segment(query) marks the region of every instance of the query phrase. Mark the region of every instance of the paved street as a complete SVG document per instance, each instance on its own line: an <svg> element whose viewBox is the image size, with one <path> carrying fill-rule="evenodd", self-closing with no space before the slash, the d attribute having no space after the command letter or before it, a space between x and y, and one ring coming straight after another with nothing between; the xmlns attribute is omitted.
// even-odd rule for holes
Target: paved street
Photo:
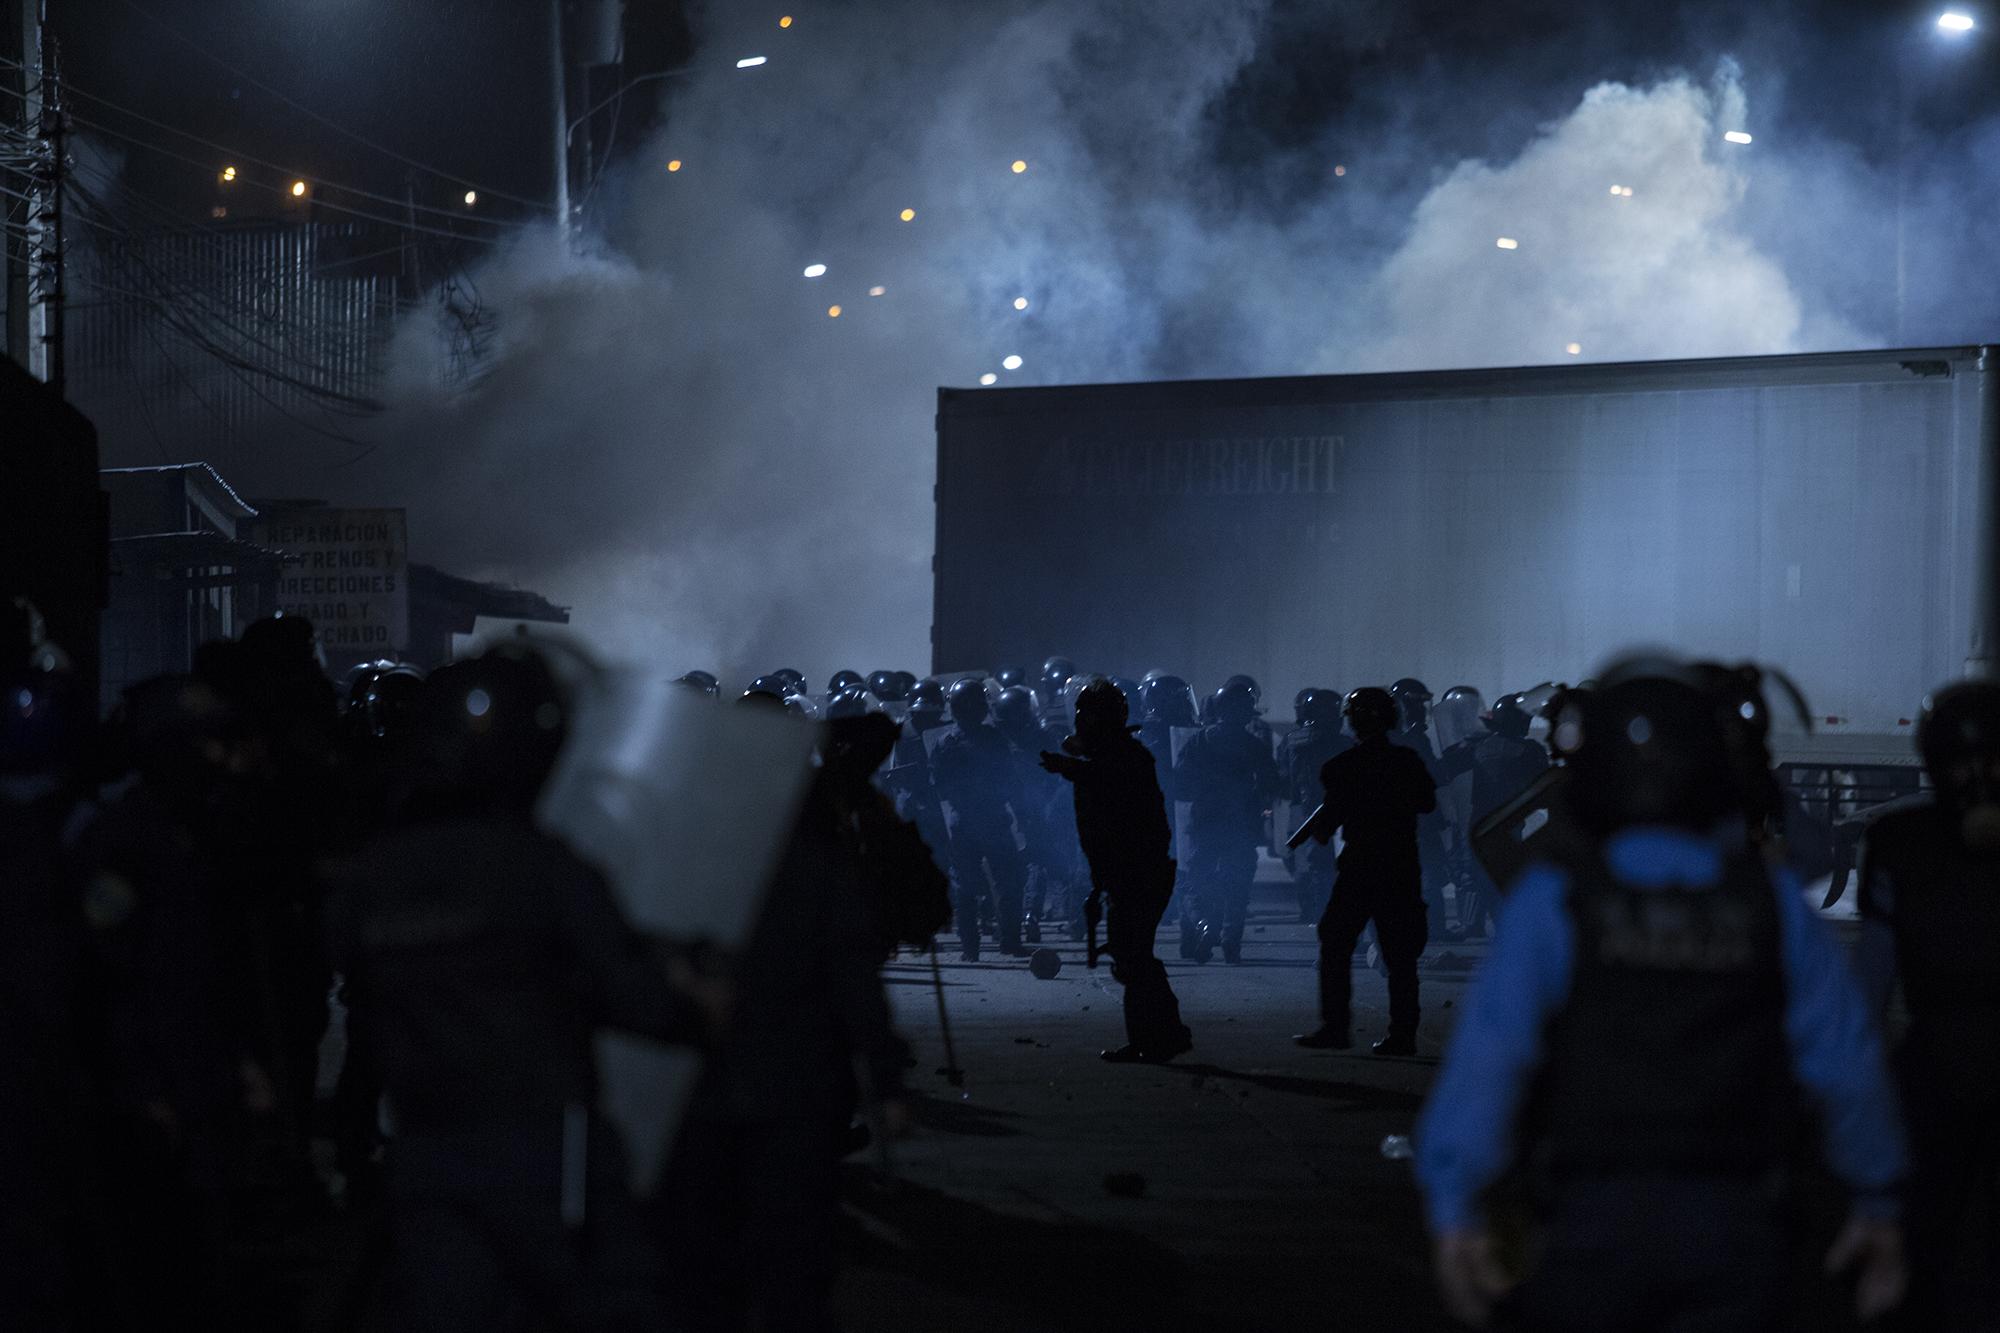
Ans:
<svg viewBox="0 0 2000 1333"><path fill-rule="evenodd" d="M1287 885L1260 883L1241 967L1179 962L1169 932L1159 939L1197 1047L1168 1067L1104 1065L1097 1050L1122 1042L1118 989L1105 968L1085 970L1080 945L1053 939L1065 962L1055 980L1037 981L1018 960L941 966L965 1087L955 1090L936 1072L944 1063L928 962L899 961L888 973L897 1014L920 1059L911 1084L924 1095L919 1133L894 1147L895 1186L883 1189L877 1165L850 1168L851 1259L842 1281L842 1315L851 1330L934 1330L1367 1328L1393 1331L1455 1328L1434 1297L1410 1164L1381 1156L1384 1137L1409 1133L1483 947L1434 943L1425 956L1420 1058L1385 1061L1364 1048L1386 1023L1386 987L1372 969L1355 968L1358 1053L1305 1052L1289 1039L1316 1021L1313 929L1298 923ZM1838 1195L1816 1180L1804 1191L1813 1239L1800 1255L1801 1329L1847 1328L1840 1290L1816 1277L1815 1261L1838 1218Z"/></svg>
<svg viewBox="0 0 2000 1333"><path fill-rule="evenodd" d="M1466 982L1467 950L1434 947L1427 956L1422 1058L1384 1061L1364 1049L1386 1021L1383 981L1371 971L1357 971L1357 1054L1301 1051L1289 1038L1316 1023L1313 930L1300 924L1283 885L1259 885L1242 966L1180 963L1165 932L1160 939L1196 1050L1167 1067L1103 1065L1097 1050L1122 1042L1118 989L1105 968L1085 970L1081 946L1055 940L1065 964L1055 980L1037 981L1021 962L944 963L942 974L965 1083L962 1094L934 1072L944 1063L928 963L899 963L888 972L897 1013L920 1058L912 1085L925 1094L921 1132L894 1148L898 1187L885 1192L857 1175L854 1194L864 1259L847 1276L843 1310L852 1328L1024 1329L1140 1326L1278 1327L1296 1321L1327 1328L1330 1314L1384 1316L1383 1328L1451 1328L1431 1293L1409 1164L1382 1158L1383 1138L1409 1132Z"/></svg>

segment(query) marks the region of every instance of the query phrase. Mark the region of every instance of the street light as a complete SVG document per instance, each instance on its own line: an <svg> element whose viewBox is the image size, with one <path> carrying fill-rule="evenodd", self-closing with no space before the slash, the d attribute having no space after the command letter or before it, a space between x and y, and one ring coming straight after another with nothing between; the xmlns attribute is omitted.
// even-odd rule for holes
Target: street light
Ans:
<svg viewBox="0 0 2000 1333"><path fill-rule="evenodd" d="M290 194L296 198L302 198L306 195L308 187L304 180L295 180L290 187Z"/></svg>
<svg viewBox="0 0 2000 1333"><path fill-rule="evenodd" d="M1953 34L1961 34L1973 31L1977 25L1970 15L1950 10L1939 17L1936 25L1940 30Z"/></svg>

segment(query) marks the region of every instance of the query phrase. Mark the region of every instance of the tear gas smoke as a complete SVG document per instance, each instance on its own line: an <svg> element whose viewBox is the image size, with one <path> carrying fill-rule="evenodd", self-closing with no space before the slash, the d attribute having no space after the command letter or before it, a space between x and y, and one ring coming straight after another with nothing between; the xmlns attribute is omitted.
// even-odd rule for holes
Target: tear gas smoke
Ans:
<svg viewBox="0 0 2000 1333"><path fill-rule="evenodd" d="M485 374L472 388L441 389L436 331L419 321L401 335L388 440L352 480L357 494L406 496L420 559L528 584L576 607L577 626L615 653L743 675L794 658L834 666L928 665L934 388L987 382L1003 354L1027 358L1014 383L1392 369L1796 351L1883 341L1852 315L1870 299L1841 232L1880 184L1854 153L1815 141L1786 148L1755 118L1754 81L1718 52L1641 86L1576 78L1559 119L1496 105L1468 109L1447 90L1412 83L1375 91L1313 141L1233 153L1226 108L1285 37L1268 3L1161 0L1139 22L1116 0L958 7L903 0L826 13L787 37L755 80L737 74L730 53L768 34L769 16L715 15L693 75L672 85L663 131L600 186L588 252L562 255L545 235L523 238L477 273L501 329ZM1494 149L1464 158L1437 125L1471 115ZM1384 19L1375 5L1341 6L1354 44L1378 40ZM1781 205L1755 191L1820 177L1813 192ZM1759 128L1754 148L1724 143L1724 129Z"/></svg>

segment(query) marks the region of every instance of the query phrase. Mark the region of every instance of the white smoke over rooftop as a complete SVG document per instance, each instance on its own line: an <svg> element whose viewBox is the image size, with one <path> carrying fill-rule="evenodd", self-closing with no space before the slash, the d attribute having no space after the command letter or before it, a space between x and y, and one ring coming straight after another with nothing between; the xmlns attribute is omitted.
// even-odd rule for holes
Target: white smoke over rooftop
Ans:
<svg viewBox="0 0 2000 1333"><path fill-rule="evenodd" d="M1777 352L1856 341L1741 224L1747 179L1769 150L1724 144L1721 131L1751 122L1739 77L1725 64L1708 87L1676 75L1643 87L1600 83L1554 124L1522 126L1513 155L1452 165L1406 120L1375 154L1328 151L1321 183L1279 207L1216 162L1215 108L1273 32L1265 3L1160 0L1139 21L1117 0L965 6L908 0L810 16L781 35L726 17L705 37L701 72L674 85L665 130L597 191L601 251L558 261L545 237L518 245L479 274L503 327L489 378L464 395L435 391L427 330L411 331L395 436L366 485L406 494L421 557L524 582L575 606L578 627L616 652L742 675L794 663L821 679L836 667L927 666L935 386L973 386L1012 352L1026 358L1001 384L1559 361L1574 342L1588 359ZM770 49L767 67L741 75L722 57L752 37ZM1353 6L1359 36L1373 10Z"/></svg>

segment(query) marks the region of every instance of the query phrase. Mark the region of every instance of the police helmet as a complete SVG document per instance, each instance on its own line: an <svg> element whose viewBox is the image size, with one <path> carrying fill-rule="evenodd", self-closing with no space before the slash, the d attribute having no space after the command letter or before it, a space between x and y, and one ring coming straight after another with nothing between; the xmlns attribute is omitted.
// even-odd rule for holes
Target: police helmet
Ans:
<svg viewBox="0 0 2000 1333"><path fill-rule="evenodd" d="M1025 670L1017 665L1002 665L994 670L993 679L998 682L1003 689L1026 684L1027 678Z"/></svg>
<svg viewBox="0 0 2000 1333"><path fill-rule="evenodd" d="M1075 726L1079 735L1094 736L1127 729L1130 713L1128 697L1112 680L1098 679L1090 682L1079 693L1075 702Z"/></svg>
<svg viewBox="0 0 2000 1333"><path fill-rule="evenodd" d="M1127 700L1128 714L1143 707L1142 688L1139 683L1128 678L1119 676L1111 676L1110 681Z"/></svg>
<svg viewBox="0 0 2000 1333"><path fill-rule="evenodd" d="M429 766L436 795L460 801L518 806L532 801L553 768L567 732L567 708L553 673L538 653L513 647L492 649L478 658L450 664L434 672L424 684L410 728Z"/></svg>
<svg viewBox="0 0 2000 1333"><path fill-rule="evenodd" d="M808 721L818 721L821 716L821 708L808 694L800 692L787 695L783 701L785 707L791 714Z"/></svg>
<svg viewBox="0 0 2000 1333"><path fill-rule="evenodd" d="M858 688L850 688L832 697L828 702L825 713L826 719L830 721L858 718L879 711L879 706L868 693Z"/></svg>
<svg viewBox="0 0 2000 1333"><path fill-rule="evenodd" d="M769 674L779 679L791 684L803 686L805 679L804 674L796 669L784 668Z"/></svg>
<svg viewBox="0 0 2000 1333"><path fill-rule="evenodd" d="M1571 809L1582 827L1601 834L1632 825L1657 824L1707 831L1732 814L1744 813L1743 796L1732 765L1723 704L1702 671L1670 658L1648 657L1619 662L1604 673L1596 689L1575 691L1563 697L1555 727L1575 776L1565 789Z"/></svg>
<svg viewBox="0 0 2000 1333"><path fill-rule="evenodd" d="M737 706L752 710L788 713L786 699L782 694L772 689L758 688L753 685L735 700Z"/></svg>
<svg viewBox="0 0 2000 1333"><path fill-rule="evenodd" d="M2000 761L2000 683L1986 680L1965 680L1952 683L1932 693L1924 701L1916 735L1917 748L1937 790L1948 799L1955 798Z"/></svg>
<svg viewBox="0 0 2000 1333"><path fill-rule="evenodd" d="M1059 695L1071 677L1078 673L1074 660L1059 656L1050 656L1043 664L1039 678L1040 692L1045 700L1052 700Z"/></svg>
<svg viewBox="0 0 2000 1333"><path fill-rule="evenodd" d="M1190 727L1196 723L1196 709L1192 690L1187 681L1180 677L1163 673L1144 683L1141 689L1142 715L1147 721L1171 726Z"/></svg>
<svg viewBox="0 0 2000 1333"><path fill-rule="evenodd" d="M865 679L858 673L851 670L842 670L837 672L830 678L827 688L827 693L830 697L839 695L847 689L865 685Z"/></svg>
<svg viewBox="0 0 2000 1333"><path fill-rule="evenodd" d="M1223 689L1242 688L1248 692L1254 709L1261 704L1261 687L1253 677L1241 673L1230 676L1224 681Z"/></svg>
<svg viewBox="0 0 2000 1333"><path fill-rule="evenodd" d="M1528 736L1533 719L1518 695L1507 695L1498 700L1482 720L1487 728L1495 734L1514 739L1524 739Z"/></svg>
<svg viewBox="0 0 2000 1333"><path fill-rule="evenodd" d="M992 714L995 722L1004 730L1017 732L1035 730L1039 725L1039 710L1034 693L1023 686L1015 685L1002 690L992 706Z"/></svg>
<svg viewBox="0 0 2000 1333"><path fill-rule="evenodd" d="M700 692L712 698L720 697L719 682L714 675L705 671L696 670L688 672L677 678L674 683Z"/></svg>
<svg viewBox="0 0 2000 1333"><path fill-rule="evenodd" d="M918 682L918 677L909 671L898 670L890 673L891 679L890 684L893 692L890 698L890 702L901 702L907 699L910 691Z"/></svg>
<svg viewBox="0 0 2000 1333"><path fill-rule="evenodd" d="M791 682L782 676L774 674L768 674L755 678L747 688L746 693L762 693L771 695L781 702L793 691Z"/></svg>
<svg viewBox="0 0 2000 1333"><path fill-rule="evenodd" d="M925 679L917 682L911 689L909 696L909 706L911 714L928 713L942 713L945 708L945 696L943 688L936 680Z"/></svg>
<svg viewBox="0 0 2000 1333"><path fill-rule="evenodd" d="M1310 726L1338 726L1342 711L1342 697L1337 691L1319 687L1309 687L1300 691L1295 700L1295 716L1300 723Z"/></svg>
<svg viewBox="0 0 2000 1333"><path fill-rule="evenodd" d="M879 700L887 701L894 692L894 672L885 669L871 672L867 679L867 689Z"/></svg>
<svg viewBox="0 0 2000 1333"><path fill-rule="evenodd" d="M1389 694L1400 702L1407 698L1427 702L1434 697L1428 687L1420 680L1406 677L1398 680L1389 688Z"/></svg>
<svg viewBox="0 0 2000 1333"><path fill-rule="evenodd" d="M1385 734L1395 726L1400 716L1400 711L1394 698L1389 692L1376 687L1361 687L1350 692L1344 700L1342 714L1357 737L1362 738Z"/></svg>
<svg viewBox="0 0 2000 1333"><path fill-rule="evenodd" d="M375 671L357 697L350 696L348 712L355 724L367 735L379 740L397 739L406 734L417 712L425 681L424 673L410 664L392 664L385 670Z"/></svg>
<svg viewBox="0 0 2000 1333"><path fill-rule="evenodd" d="M985 722L990 714L990 706L984 683L980 679L968 677L954 682L947 694L947 707L952 720L963 727L977 726Z"/></svg>
<svg viewBox="0 0 2000 1333"><path fill-rule="evenodd" d="M1226 684L1210 697L1209 716L1215 724L1229 726L1240 726L1249 724L1256 717L1256 699L1248 687L1241 684L1230 685Z"/></svg>

